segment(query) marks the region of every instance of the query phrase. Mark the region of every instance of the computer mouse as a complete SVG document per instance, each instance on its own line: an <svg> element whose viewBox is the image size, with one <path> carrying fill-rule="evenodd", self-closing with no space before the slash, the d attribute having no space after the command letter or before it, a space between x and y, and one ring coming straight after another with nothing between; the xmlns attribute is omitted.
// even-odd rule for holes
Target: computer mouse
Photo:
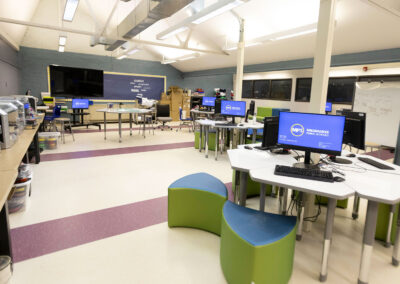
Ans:
<svg viewBox="0 0 400 284"><path fill-rule="evenodd" d="M238 124L239 128L240 127L244 126L244 124Z"/></svg>
<svg viewBox="0 0 400 284"><path fill-rule="evenodd" d="M336 176L332 179L336 182L341 182L345 181L345 179L339 176Z"/></svg>
<svg viewBox="0 0 400 284"><path fill-rule="evenodd" d="M253 148L249 146L248 147L247 145L243 147L248 150L252 150Z"/></svg>
<svg viewBox="0 0 400 284"><path fill-rule="evenodd" d="M352 153L347 155L345 156L347 157L356 157L356 155Z"/></svg>

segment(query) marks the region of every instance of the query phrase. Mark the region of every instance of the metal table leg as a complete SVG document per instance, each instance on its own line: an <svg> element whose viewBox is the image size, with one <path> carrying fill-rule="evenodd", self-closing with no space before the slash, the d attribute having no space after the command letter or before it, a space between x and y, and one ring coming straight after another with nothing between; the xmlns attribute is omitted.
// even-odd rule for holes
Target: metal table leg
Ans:
<svg viewBox="0 0 400 284"><path fill-rule="evenodd" d="M199 152L203 151L202 150L202 145L203 147L202 143L203 137L202 139L203 131L203 125L199 124L200 125L199 138Z"/></svg>
<svg viewBox="0 0 400 284"><path fill-rule="evenodd" d="M205 134L205 139L204 143L205 147L205 157L208 158L208 152L209 144L208 146L209 130L209 126L205 126L205 130L204 128Z"/></svg>
<svg viewBox="0 0 400 284"><path fill-rule="evenodd" d="M232 129L227 130L230 132L230 149L234 148L233 147L233 141L234 137L233 139L234 133L233 134L234 130Z"/></svg>
<svg viewBox="0 0 400 284"><path fill-rule="evenodd" d="M328 260L331 243L333 227L335 210L336 208L337 200L329 197L328 201L328 205L326 218L325 231L324 238L323 251L321 268L319 281L324 282L328 279L327 278Z"/></svg>
<svg viewBox="0 0 400 284"><path fill-rule="evenodd" d="M393 223L394 215L396 209L396 205L391 205L390 208L389 219L388 226L387 230L386 241L384 246L388 248L391 246L391 241L392 227Z"/></svg>
<svg viewBox="0 0 400 284"><path fill-rule="evenodd" d="M220 147L220 152L221 156L223 154L224 146L224 135L225 131L222 127L221 132Z"/></svg>
<svg viewBox="0 0 400 284"><path fill-rule="evenodd" d="M244 206L246 206L247 190L247 185L248 173L244 172L240 172L240 192L239 205Z"/></svg>
<svg viewBox="0 0 400 284"><path fill-rule="evenodd" d="M106 140L106 112L104 112L104 140Z"/></svg>
<svg viewBox="0 0 400 284"><path fill-rule="evenodd" d="M119 129L119 141L121 144L122 140L122 114L120 113L118 113Z"/></svg>
<svg viewBox="0 0 400 284"><path fill-rule="evenodd" d="M218 160L218 152L219 148L218 150L219 142L219 129L217 128L216 127L215 143L215 160Z"/></svg>
<svg viewBox="0 0 400 284"><path fill-rule="evenodd" d="M296 240L300 241L302 238L303 225L304 213L303 193L304 192L299 192L298 195L298 214L297 216L298 222L296 236Z"/></svg>
<svg viewBox="0 0 400 284"><path fill-rule="evenodd" d="M238 204L239 199L239 195L240 187L239 189L240 181L240 172L236 170L235 173L235 184L233 185L234 187L234 203L237 204Z"/></svg>
<svg viewBox="0 0 400 284"><path fill-rule="evenodd" d="M132 113L129 113L129 117L130 129L130 136L132 136Z"/></svg>
<svg viewBox="0 0 400 284"><path fill-rule="evenodd" d="M260 203L259 207L260 206L259 210L263 212L265 211L265 203L266 195L265 197L266 193L266 185L262 183L260 185Z"/></svg>
<svg viewBox="0 0 400 284"><path fill-rule="evenodd" d="M353 208L352 217L355 221L358 217L359 205L360 201L360 197L356 195L354 197Z"/></svg>
<svg viewBox="0 0 400 284"><path fill-rule="evenodd" d="M395 266L399 266L400 256L400 205L399 208L397 223L397 229L395 241L392 257L392 264Z"/></svg>
<svg viewBox="0 0 400 284"><path fill-rule="evenodd" d="M287 207L287 189L283 187L280 187L279 189L280 207L280 214L285 215L286 215Z"/></svg>
<svg viewBox="0 0 400 284"><path fill-rule="evenodd" d="M144 114L142 115L143 119L143 135L145 139L146 137L145 133L146 127L145 128L146 125L146 115Z"/></svg>
<svg viewBox="0 0 400 284"><path fill-rule="evenodd" d="M256 129L253 129L252 142L253 144L256 143L256 139L257 131Z"/></svg>
<svg viewBox="0 0 400 284"><path fill-rule="evenodd" d="M378 206L378 202L369 200L368 203L367 212L364 230L363 243L361 258L360 268L358 280L358 284L367 284L368 282L370 265L371 263L371 257L373 252L373 248L376 226L377 220Z"/></svg>

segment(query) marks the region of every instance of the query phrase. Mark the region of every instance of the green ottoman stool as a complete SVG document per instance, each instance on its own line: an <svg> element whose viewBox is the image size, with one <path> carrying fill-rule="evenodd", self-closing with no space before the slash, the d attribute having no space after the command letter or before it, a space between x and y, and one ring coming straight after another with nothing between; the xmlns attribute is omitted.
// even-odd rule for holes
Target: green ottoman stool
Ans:
<svg viewBox="0 0 400 284"><path fill-rule="evenodd" d="M375 235L375 239L380 240L385 242L385 246L388 247L395 242L396 233L397 229L398 209L399 205L393 206L386 204L379 204L378 211L378 215ZM392 220L390 231L389 229L390 216L392 213ZM391 212L392 207L394 210L394 212ZM388 236L389 230L390 232L390 236Z"/></svg>
<svg viewBox="0 0 400 284"><path fill-rule="evenodd" d="M343 199L345 200L337 200L337 206L335 207L345 209L348 207L348 199ZM315 204L318 204L318 202L317 198L319 198L320 204L326 206L327 206L328 202L328 198L320 196L316 196L315 199Z"/></svg>
<svg viewBox="0 0 400 284"><path fill-rule="evenodd" d="M208 137L209 135L208 144L209 150L214 151L215 151L215 140L216 132L211 130L210 129ZM199 131L195 131L195 149L199 149L199 139L200 133ZM205 136L203 131L202 144L204 149L204 144Z"/></svg>
<svg viewBox="0 0 400 284"><path fill-rule="evenodd" d="M287 284L291 277L293 266L296 232L296 217L290 216L285 216L262 212L237 205L227 200L223 208L221 231L221 237L220 260L223 273L228 283L233 284L269 283L274 284Z"/></svg>
<svg viewBox="0 0 400 284"><path fill-rule="evenodd" d="M248 178L247 181L247 195L248 199L250 197L259 196L260 194L260 183L254 181L250 178ZM272 191L272 187L271 185L267 185L266 188L266 195L271 195ZM236 172L237 171L233 170L232 183L232 185L235 185L235 176ZM234 195L235 193L235 186L232 186L232 191Z"/></svg>
<svg viewBox="0 0 400 284"><path fill-rule="evenodd" d="M222 210L224 204L228 198L228 194L226 186L218 179L213 176L206 173L196 173L184 177L171 184L168 189L168 227L187 227L200 229L220 235Z"/></svg>

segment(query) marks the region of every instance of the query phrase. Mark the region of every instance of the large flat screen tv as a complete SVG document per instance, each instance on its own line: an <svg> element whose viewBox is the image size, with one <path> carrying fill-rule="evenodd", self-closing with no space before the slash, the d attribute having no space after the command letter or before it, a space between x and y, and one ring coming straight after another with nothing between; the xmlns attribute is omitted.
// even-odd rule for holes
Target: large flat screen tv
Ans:
<svg viewBox="0 0 400 284"><path fill-rule="evenodd" d="M103 71L101 70L88 69L67 67L50 65L49 67L50 71L50 77L51 97L75 97L83 98L94 97L103 97Z"/></svg>

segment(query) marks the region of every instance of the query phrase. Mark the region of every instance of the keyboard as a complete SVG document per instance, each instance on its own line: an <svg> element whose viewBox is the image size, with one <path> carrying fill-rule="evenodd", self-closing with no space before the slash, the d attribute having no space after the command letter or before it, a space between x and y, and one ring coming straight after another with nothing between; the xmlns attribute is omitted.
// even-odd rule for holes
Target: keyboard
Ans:
<svg viewBox="0 0 400 284"><path fill-rule="evenodd" d="M291 177L298 178L313 180L327 182L334 182L334 178L332 174L332 172L324 171L317 169L308 169L292 167L279 165L276 165L274 173L276 175Z"/></svg>
<svg viewBox="0 0 400 284"><path fill-rule="evenodd" d="M358 161L359 160L370 165L383 170L394 170L394 168L387 165L379 162L375 160L369 158L363 157L358 157Z"/></svg>

